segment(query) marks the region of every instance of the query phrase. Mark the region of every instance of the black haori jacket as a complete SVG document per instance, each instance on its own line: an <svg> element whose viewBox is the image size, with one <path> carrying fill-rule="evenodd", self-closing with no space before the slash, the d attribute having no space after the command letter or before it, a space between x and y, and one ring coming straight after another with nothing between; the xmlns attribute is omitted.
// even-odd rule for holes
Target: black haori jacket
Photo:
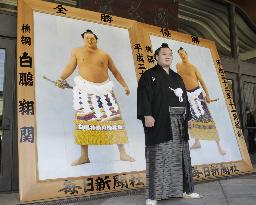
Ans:
<svg viewBox="0 0 256 205"><path fill-rule="evenodd" d="M141 120L143 124L144 128L145 136L145 141L146 145L154 145L171 140L172 138L171 126L169 112L169 106L176 107L186 107L185 128L185 134L184 139L185 141L189 140L188 129L188 122L191 118L190 108L186 91L185 86L181 77L171 69L169 71L169 76L165 71L160 65L157 65L152 68L144 72L141 77L138 83L137 96L137 118ZM154 127L149 128L145 126L144 120L144 116L152 116L155 120ZM183 96L183 102L180 102L179 99L170 88L175 89L180 87L183 91L182 98Z"/></svg>

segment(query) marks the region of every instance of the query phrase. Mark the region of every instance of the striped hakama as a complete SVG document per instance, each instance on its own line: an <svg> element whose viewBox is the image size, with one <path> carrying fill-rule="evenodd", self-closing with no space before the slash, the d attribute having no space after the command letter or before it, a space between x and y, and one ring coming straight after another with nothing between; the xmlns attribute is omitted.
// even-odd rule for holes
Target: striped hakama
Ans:
<svg viewBox="0 0 256 205"><path fill-rule="evenodd" d="M173 197L182 197L184 192L188 193L192 193L194 188L192 180L192 171L190 154L188 142L183 140L184 133L185 113L185 108L180 107L178 108L170 107L170 116L171 128L173 135L173 140L151 146L146 146L146 178L147 182L146 187L146 199L158 200L167 199Z"/></svg>

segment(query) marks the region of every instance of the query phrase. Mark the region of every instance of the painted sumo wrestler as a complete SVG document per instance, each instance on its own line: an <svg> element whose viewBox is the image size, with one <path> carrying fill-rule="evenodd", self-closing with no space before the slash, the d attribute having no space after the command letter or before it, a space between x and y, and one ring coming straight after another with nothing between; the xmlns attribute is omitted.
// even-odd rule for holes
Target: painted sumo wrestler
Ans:
<svg viewBox="0 0 256 205"><path fill-rule="evenodd" d="M212 100L210 99L207 87L204 81L202 76L197 67L190 62L188 56L187 52L181 47L178 51L181 61L181 62L176 65L177 72L182 78L185 84L190 105L191 109L192 119L192 125L190 131L191 137L195 138L195 142L191 147L191 149L197 149L201 148L200 140L204 140L215 141L219 151L220 155L226 155L225 151L221 145L219 135L214 121L208 108L207 104L218 100L219 99ZM203 96L205 92L205 97Z"/></svg>
<svg viewBox="0 0 256 205"><path fill-rule="evenodd" d="M87 30L82 34L81 34L84 41L84 46L73 49L70 60L68 64L63 71L57 83L57 87L64 88L67 83L65 80L73 73L77 67L79 71L79 75L74 78L75 85L73 89L73 106L76 112L75 117L75 128L74 135L76 144L81 145L81 156L71 164L74 166L90 162L88 155L88 145L104 145L117 144L120 155L120 160L133 162L135 160L125 152L124 144L128 143L128 138L124 122L121 116L120 110L113 91L113 83L109 78L108 71L110 70L116 79L122 86L126 95L130 95L130 91L126 83L109 55L97 47L97 42L98 38L91 30Z"/></svg>

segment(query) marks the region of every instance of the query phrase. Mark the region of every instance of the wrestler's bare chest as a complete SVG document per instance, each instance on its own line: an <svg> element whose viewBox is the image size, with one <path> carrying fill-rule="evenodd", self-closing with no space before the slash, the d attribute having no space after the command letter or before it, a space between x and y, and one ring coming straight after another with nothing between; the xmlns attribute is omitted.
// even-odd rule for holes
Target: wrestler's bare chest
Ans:
<svg viewBox="0 0 256 205"><path fill-rule="evenodd" d="M179 65L179 73L181 76L184 82L186 89L189 90L193 89L198 86L198 81L197 79L196 72L193 66L186 65L182 66L184 65Z"/></svg>
<svg viewBox="0 0 256 205"><path fill-rule="evenodd" d="M99 71L103 72L108 70L108 58L106 54L102 52L93 52L83 51L83 50L76 53L77 63L79 69L88 70L92 70L96 72Z"/></svg>
<svg viewBox="0 0 256 205"><path fill-rule="evenodd" d="M83 78L92 82L103 82L107 80L109 78L108 73L108 57L104 52L98 51L93 52L89 51L80 50L80 51L76 53L77 64L79 71L79 73Z"/></svg>
<svg viewBox="0 0 256 205"><path fill-rule="evenodd" d="M183 78L190 78L190 80L195 80L197 79L194 67L192 66L180 65L179 68L179 73L182 77Z"/></svg>

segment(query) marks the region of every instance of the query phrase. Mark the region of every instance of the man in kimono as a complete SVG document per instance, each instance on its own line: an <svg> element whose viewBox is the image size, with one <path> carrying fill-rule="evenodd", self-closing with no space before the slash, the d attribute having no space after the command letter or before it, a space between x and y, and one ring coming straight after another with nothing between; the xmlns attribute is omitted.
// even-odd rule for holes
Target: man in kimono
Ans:
<svg viewBox="0 0 256 205"><path fill-rule="evenodd" d="M146 204L151 205L156 205L158 200L167 199L173 197L177 197L200 198L199 194L193 192L194 188L192 180L191 161L188 142L189 138L188 133L188 123L191 118L190 110L185 87L181 77L170 68L173 58L172 51L166 43L163 43L161 47L156 50L154 55L157 63L153 68L149 69L143 73L138 83L137 108L137 116L143 123L145 133L146 153L146 178L147 182L146 189Z"/></svg>
<svg viewBox="0 0 256 205"><path fill-rule="evenodd" d="M177 72L182 78L184 82L187 92L188 98L190 105L192 117L192 123L191 127L189 131L191 137L195 138L195 142L191 147L191 149L196 149L201 148L201 144L199 140L206 140L215 141L217 145L218 150L221 155L225 155L226 154L225 150L220 146L220 140L216 126L208 107L207 104L217 100L212 100L210 99L208 90L202 76L197 67L190 62L186 51L181 47L178 51L180 57L183 62L176 64ZM205 97L203 96L205 92Z"/></svg>
<svg viewBox="0 0 256 205"><path fill-rule="evenodd" d="M69 63L65 68L57 82L57 86L64 89L67 83L66 80L74 71L78 66L79 75L74 78L75 84L73 91L73 106L76 112L75 117L75 130L74 134L76 144L81 145L81 154L79 158L71 164L74 166L90 162L88 155L88 145L106 145L117 144L120 155L120 160L133 162L135 160L126 153L124 144L128 143L127 133L121 115L120 110L113 91L113 82L110 81L108 71L110 70L118 81L122 86L126 95L130 95L130 91L126 83L114 63L112 59L108 54L97 47L97 41L98 37L90 30L86 30L82 35L84 42L84 46L76 48L72 51L71 57Z"/></svg>

